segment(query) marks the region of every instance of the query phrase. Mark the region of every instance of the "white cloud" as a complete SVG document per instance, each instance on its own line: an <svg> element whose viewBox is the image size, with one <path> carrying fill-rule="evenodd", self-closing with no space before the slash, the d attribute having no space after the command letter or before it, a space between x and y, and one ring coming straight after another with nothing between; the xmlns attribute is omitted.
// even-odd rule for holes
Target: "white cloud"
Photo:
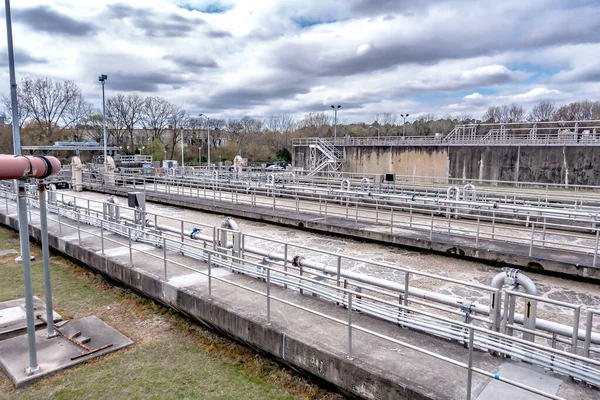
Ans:
<svg viewBox="0 0 600 400"><path fill-rule="evenodd" d="M160 95L186 108L192 113L205 111L217 116L266 115L275 112L287 112L297 116L309 111L327 110L330 102L343 103L343 112L349 120L368 120L379 112L442 113L451 112L469 113L478 118L487 105L516 101L530 103L544 99L563 101L597 98L600 73L596 61L600 48L600 5L587 1L532 0L528 1L457 0L412 2L400 1L375 2L364 0L310 0L299 2L280 0L109 0L98 2L75 0L24 0L13 3L14 14L13 23L15 45L22 61L17 67L18 76L30 75L73 80L83 89L86 98L98 105L100 97L97 74L108 74L107 93L136 90L144 94ZM22 19L41 15L30 11L42 6L61 16L66 26L51 26L45 31ZM6 68L0 70L0 80L8 82Z"/></svg>

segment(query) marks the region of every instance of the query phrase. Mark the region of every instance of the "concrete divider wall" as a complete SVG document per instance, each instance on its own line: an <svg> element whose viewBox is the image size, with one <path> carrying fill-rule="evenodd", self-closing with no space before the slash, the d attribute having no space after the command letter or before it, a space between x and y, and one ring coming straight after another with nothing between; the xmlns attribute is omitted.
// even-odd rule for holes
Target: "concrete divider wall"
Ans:
<svg viewBox="0 0 600 400"><path fill-rule="evenodd" d="M476 182L480 180L489 180L588 185L600 186L600 148L596 146L585 146L580 146L342 146L338 147L345 153L343 171L357 173L394 173L407 176L438 177L444 180L448 178L457 178ZM293 153L293 166L309 169L309 148L304 146L295 146Z"/></svg>
<svg viewBox="0 0 600 400"><path fill-rule="evenodd" d="M204 325L294 368L326 381L338 387L343 392L353 397L362 397L372 399L432 399L426 394L420 393L409 387L410 382L399 382L392 380L388 371L375 368L370 365L368 370L362 366L359 359L350 360L334 350L321 348L316 344L307 343L295 338L275 325L266 325L264 321L254 319L248 315L242 315L232 306L209 299L202 293L172 286L160 277L101 255L98 249L84 248L75 243L64 240L49 232L49 244L52 249L144 295L170 307ZM0 213L0 223L13 229L18 230L17 219ZM39 228L29 225L30 238L38 242L42 239Z"/></svg>

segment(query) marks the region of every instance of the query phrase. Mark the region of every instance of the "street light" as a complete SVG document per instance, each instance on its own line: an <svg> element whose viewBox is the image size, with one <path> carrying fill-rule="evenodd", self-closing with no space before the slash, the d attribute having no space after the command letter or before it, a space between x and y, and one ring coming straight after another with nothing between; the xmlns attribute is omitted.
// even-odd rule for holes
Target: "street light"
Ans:
<svg viewBox="0 0 600 400"><path fill-rule="evenodd" d="M210 119L207 115L203 114L199 114L200 117L202 117L206 118L208 123L207 124L207 157L208 167L210 170L211 166L210 145Z"/></svg>
<svg viewBox="0 0 600 400"><path fill-rule="evenodd" d="M378 140L380 137L380 128L376 127L372 125L370 125L369 128L373 128L377 130L378 134Z"/></svg>
<svg viewBox="0 0 600 400"><path fill-rule="evenodd" d="M102 91L103 113L103 136L104 144L103 142L104 154L104 161L106 164L107 156L107 140L106 123L105 102L105 82L107 79L107 75L103 74L99 76L99 81L101 82L102 86Z"/></svg>
<svg viewBox="0 0 600 400"><path fill-rule="evenodd" d="M337 107L336 107L333 105L331 105L331 108L334 109L334 143L335 143L337 135L337 131L336 133L337 127L337 113L338 111L341 107L341 105L337 105Z"/></svg>
<svg viewBox="0 0 600 400"><path fill-rule="evenodd" d="M407 114L401 114L401 116L403 119L403 137L405 137L405 130L406 118L410 117L409 116L408 112Z"/></svg>

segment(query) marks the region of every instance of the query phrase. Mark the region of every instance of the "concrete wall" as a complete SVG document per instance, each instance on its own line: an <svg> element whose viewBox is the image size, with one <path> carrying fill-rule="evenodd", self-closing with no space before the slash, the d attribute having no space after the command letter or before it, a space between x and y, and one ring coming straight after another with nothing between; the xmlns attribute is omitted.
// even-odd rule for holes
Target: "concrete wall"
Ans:
<svg viewBox="0 0 600 400"><path fill-rule="evenodd" d="M426 176L459 178L472 181L491 180L587 185L600 186L600 148L595 146L419 146L348 146L342 148L345 155L343 172L372 173L393 173L410 176ZM309 148L294 146L294 166L308 168Z"/></svg>

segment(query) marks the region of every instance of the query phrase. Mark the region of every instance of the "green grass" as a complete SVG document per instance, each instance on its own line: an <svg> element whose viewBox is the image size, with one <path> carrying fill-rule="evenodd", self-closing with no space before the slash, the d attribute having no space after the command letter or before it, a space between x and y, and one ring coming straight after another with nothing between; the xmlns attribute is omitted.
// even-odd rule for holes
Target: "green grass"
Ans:
<svg viewBox="0 0 600 400"><path fill-rule="evenodd" d="M135 346L87 362L20 391L15 391L10 380L0 372L0 399L108 399L195 399L199 398L220 399L340 399L340 395L323 390L300 376L234 342L205 329L162 306L129 290L117 286L100 276L57 255L51 255L51 264L54 307L66 319L95 315L133 340ZM14 263L14 255L0 258L0 301L23 297L22 265ZM32 245L31 250L36 259L32 266L34 294L43 299L43 275L40 248ZM0 227L0 249L18 249L18 234Z"/></svg>

